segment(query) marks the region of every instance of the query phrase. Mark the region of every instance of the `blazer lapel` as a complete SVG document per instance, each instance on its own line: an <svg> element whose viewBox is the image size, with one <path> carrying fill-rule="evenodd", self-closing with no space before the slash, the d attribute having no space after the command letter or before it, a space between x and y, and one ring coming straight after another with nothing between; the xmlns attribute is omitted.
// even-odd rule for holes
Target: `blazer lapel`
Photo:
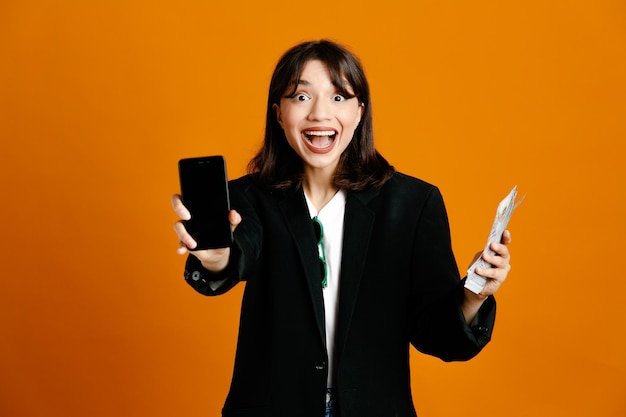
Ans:
<svg viewBox="0 0 626 417"><path fill-rule="evenodd" d="M341 353L351 322L353 310L355 305L367 255L370 238L375 217L375 212L368 207L368 203L379 194L377 189L358 192L348 192L347 196L344 223L344 234L339 297L340 297L336 343L337 352Z"/></svg>
<svg viewBox="0 0 626 417"><path fill-rule="evenodd" d="M324 305L321 284L320 268L318 255L313 228L303 192L301 188L293 192L288 192L285 198L279 202L279 206L285 219L301 262L309 290L318 328L323 345L325 346L326 342L325 332Z"/></svg>

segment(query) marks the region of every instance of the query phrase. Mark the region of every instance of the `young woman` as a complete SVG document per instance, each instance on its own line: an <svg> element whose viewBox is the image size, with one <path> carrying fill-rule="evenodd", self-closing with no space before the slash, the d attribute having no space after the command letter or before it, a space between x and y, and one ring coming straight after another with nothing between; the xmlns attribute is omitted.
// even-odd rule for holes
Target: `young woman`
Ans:
<svg viewBox="0 0 626 417"><path fill-rule="evenodd" d="M358 58L343 47L328 40L302 43L287 51L277 64L270 84L264 144L249 166L249 174L229 183L232 209L229 216L234 233L233 247L193 252L196 243L183 226L189 214L176 194L171 203L182 220L175 224L181 255L191 250L184 273L188 284L204 295L219 295L245 279L237 350L231 387L222 412L225 417L320 417L325 416L359 417L416 416L411 395L409 368L409 346L447 361L471 359L489 342L496 314L493 296L509 272L509 231L505 232L502 243L491 246L496 256L481 255L494 267L476 271L489 280L480 295L465 290L451 248L449 226L441 194L435 186L395 171L374 147L369 86Z"/></svg>

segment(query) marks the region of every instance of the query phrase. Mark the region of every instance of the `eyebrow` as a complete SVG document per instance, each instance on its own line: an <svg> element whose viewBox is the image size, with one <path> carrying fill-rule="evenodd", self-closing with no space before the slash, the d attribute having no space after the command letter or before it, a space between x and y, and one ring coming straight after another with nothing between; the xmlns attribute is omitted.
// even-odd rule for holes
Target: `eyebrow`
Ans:
<svg viewBox="0 0 626 417"><path fill-rule="evenodd" d="M338 87L344 88L342 89L347 90L347 88L353 88L351 84L346 80L342 80L344 81ZM298 85L309 86L312 84L308 81L303 79L300 79L297 84Z"/></svg>

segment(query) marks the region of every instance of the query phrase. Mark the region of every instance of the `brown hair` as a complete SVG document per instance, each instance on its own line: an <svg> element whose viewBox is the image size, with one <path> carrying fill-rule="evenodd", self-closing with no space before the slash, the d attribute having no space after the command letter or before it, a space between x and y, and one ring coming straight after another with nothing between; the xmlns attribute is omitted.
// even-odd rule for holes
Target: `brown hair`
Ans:
<svg viewBox="0 0 626 417"><path fill-rule="evenodd" d="M287 142L284 131L279 124L273 106L280 103L280 99L291 89L298 85L305 64L312 60L320 60L328 67L333 84L345 94L343 80L347 80L353 90L355 96L363 106L363 115L350 144L341 156L334 179L335 186L351 190L359 190L374 186L380 186L393 175L394 169L374 147L370 93L369 86L360 62L354 55L343 46L328 40L322 40L302 43L291 48L282 56L275 68L270 85L267 104L265 136L262 148L248 164L248 173L254 173L263 186L273 189L285 189L299 186L302 180L303 172L302 160Z"/></svg>

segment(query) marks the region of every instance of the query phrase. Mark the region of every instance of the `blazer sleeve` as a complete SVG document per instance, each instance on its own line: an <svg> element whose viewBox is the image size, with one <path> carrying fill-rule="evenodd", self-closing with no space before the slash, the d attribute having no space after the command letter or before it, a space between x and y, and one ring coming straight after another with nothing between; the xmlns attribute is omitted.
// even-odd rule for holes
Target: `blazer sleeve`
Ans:
<svg viewBox="0 0 626 417"><path fill-rule="evenodd" d="M209 296L220 295L230 290L238 283L250 275L256 266L261 251L262 233L262 226L251 199L249 179L245 177L230 182L229 191L232 208L238 211L242 218L241 222L234 231L229 262L226 268L219 273L213 273L205 269L197 258L189 253L186 263L184 273L185 281L201 294Z"/></svg>
<svg viewBox="0 0 626 417"><path fill-rule="evenodd" d="M458 268L452 251L448 218L442 196L437 188L433 187L422 209L416 232L413 261L413 286L412 290L413 312L411 342L421 352L438 357L445 361L454 361L467 360L475 356L490 341L495 320L496 303L494 298L490 297L484 302L475 319L469 326L466 322L461 307L464 294L464 281L460 279Z"/></svg>

